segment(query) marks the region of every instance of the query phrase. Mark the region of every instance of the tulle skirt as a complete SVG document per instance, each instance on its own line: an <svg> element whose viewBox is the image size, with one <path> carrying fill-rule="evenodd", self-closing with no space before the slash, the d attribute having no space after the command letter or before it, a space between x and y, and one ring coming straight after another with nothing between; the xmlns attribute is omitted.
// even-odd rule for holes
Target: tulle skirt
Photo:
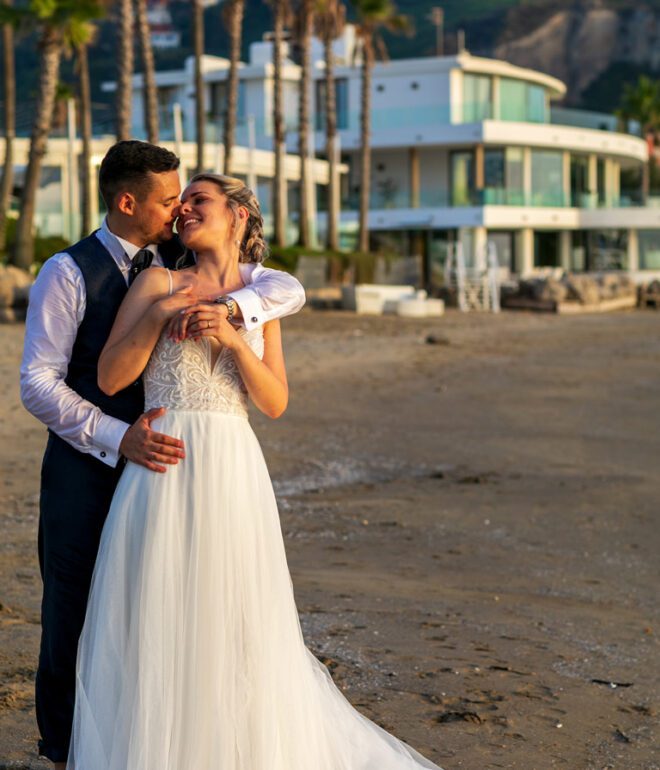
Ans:
<svg viewBox="0 0 660 770"><path fill-rule="evenodd" d="M259 444L246 418L214 412L170 411L153 426L185 441L187 458L161 475L129 463L121 477L103 533L78 654L75 718L67 770L399 770L438 767L358 713L334 685L325 667L306 649L299 624L273 490Z"/></svg>

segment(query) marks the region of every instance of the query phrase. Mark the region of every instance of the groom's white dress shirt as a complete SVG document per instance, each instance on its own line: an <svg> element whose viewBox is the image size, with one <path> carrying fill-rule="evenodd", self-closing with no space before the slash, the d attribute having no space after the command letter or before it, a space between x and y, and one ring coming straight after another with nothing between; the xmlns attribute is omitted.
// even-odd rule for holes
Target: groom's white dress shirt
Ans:
<svg viewBox="0 0 660 770"><path fill-rule="evenodd" d="M62 251L46 261L31 290L26 322L25 344L20 373L21 397L25 408L55 433L80 452L89 453L110 466L115 466L119 459L119 446L129 425L123 421L109 416L70 388L65 382L73 346L86 309L86 287L80 268L68 253ZM230 293L241 309L244 326L249 329L262 325L270 320L297 312L303 305L305 300L303 288L288 300L282 300L282 293L291 294L291 277L276 270L268 270L255 263L240 263L239 268L245 288ZM140 248L112 234L104 221L96 236L114 259L127 283L132 259ZM146 247L154 254L152 266L164 266L155 243Z"/></svg>

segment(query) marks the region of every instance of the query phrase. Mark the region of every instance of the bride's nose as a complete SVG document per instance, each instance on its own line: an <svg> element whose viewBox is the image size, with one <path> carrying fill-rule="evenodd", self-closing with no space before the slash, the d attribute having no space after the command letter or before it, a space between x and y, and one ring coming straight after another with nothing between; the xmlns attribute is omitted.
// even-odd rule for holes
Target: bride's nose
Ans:
<svg viewBox="0 0 660 770"><path fill-rule="evenodd" d="M191 210L191 206L189 202L187 201L181 201L178 207L178 215L181 216Z"/></svg>

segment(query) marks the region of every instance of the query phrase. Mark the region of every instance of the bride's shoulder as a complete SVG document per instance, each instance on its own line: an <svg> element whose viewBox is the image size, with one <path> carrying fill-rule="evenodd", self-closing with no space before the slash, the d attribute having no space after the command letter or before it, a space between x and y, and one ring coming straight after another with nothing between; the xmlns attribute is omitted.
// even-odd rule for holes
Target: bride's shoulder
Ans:
<svg viewBox="0 0 660 770"><path fill-rule="evenodd" d="M153 266L142 271L135 279L131 285L131 294L150 294L156 292L167 292L171 281L170 271L164 267Z"/></svg>

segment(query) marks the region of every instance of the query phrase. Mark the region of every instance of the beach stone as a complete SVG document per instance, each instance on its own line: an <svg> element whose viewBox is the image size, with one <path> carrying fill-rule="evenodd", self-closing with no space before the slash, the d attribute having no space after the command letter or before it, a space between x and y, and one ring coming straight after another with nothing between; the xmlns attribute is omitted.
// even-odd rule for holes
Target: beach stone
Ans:
<svg viewBox="0 0 660 770"><path fill-rule="evenodd" d="M28 272L11 265L0 265L0 308L26 308L28 301L30 288L34 280L33 276Z"/></svg>
<svg viewBox="0 0 660 770"><path fill-rule="evenodd" d="M534 298L539 300L560 302L565 300L568 294L567 286L559 280L549 276L547 279L539 280L535 286L535 293Z"/></svg>
<svg viewBox="0 0 660 770"><path fill-rule="evenodd" d="M601 296L600 288L596 279L587 275L578 275L572 274L567 277L566 281L567 295L567 299L572 300L576 300L585 305L597 304L600 300Z"/></svg>

